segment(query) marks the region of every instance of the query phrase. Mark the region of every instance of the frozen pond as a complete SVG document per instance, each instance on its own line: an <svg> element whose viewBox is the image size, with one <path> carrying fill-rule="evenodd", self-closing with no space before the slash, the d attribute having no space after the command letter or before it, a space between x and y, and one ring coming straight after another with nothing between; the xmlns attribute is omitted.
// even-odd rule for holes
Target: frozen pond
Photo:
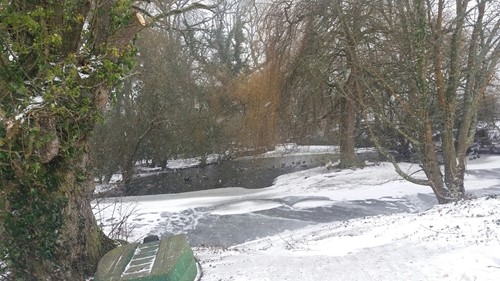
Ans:
<svg viewBox="0 0 500 281"><path fill-rule="evenodd" d="M185 232L192 246L198 246L202 245L227 247L268 236L275 235L286 230L293 230L314 224L341 221L375 215L417 211L416 207L407 200L388 198L380 200L357 200L346 202L335 202L323 197L293 197L270 200L254 200L238 202L207 208L196 208L183 211L179 213L171 213L167 212L160 214L165 220L152 231L163 236ZM429 206L435 205L435 200L432 196L422 195L420 200L424 200ZM247 212L253 207L255 211Z"/></svg>
<svg viewBox="0 0 500 281"><path fill-rule="evenodd" d="M286 196L282 198L262 199L247 199L243 198L204 207L189 208L176 212L165 211L156 213L159 217L149 232L161 236L168 236L174 234L185 233L191 246L203 246L228 247L265 237L275 235L287 231L293 231L304 227L323 223L340 222L358 218L381 215L420 212L428 209L437 204L434 194L415 194L400 198L386 197L375 199L336 201L327 197L315 196ZM500 188L496 187L471 191L475 196L483 196L487 194L500 194ZM141 217L151 215L151 213L140 213L136 216ZM139 225L149 222L141 220L134 220Z"/></svg>
<svg viewBox="0 0 500 281"><path fill-rule="evenodd" d="M388 214L418 212L428 209L437 203L430 187L415 185L400 178L389 163L367 166L362 169L328 170L324 167L313 168L279 176L270 187L252 189L237 187L220 188L189 192L140 196L134 196L100 199L94 210L96 217L107 233L117 226L123 226L121 237L133 242L151 234L162 236L180 233L186 233L192 246L204 245L226 247L289 231L293 231L311 225L326 223L341 222L356 218ZM498 157L486 156L469 163L466 178L466 186L470 196L483 196L491 194L500 194L500 185L497 178L500 173L500 161ZM402 169L411 172L418 171L419 167L410 163L402 163Z"/></svg>
<svg viewBox="0 0 500 281"><path fill-rule="evenodd" d="M338 158L338 154L330 153L328 154L288 155L280 157L261 157L257 158L247 157L210 165L203 167L198 167L165 171L151 174L147 176L139 177L134 178L125 190L127 196L134 195L144 195L167 194L210 189L229 187L241 187L253 189L271 186L276 178L281 175L325 165L329 161L335 162ZM378 153L371 151L366 151L357 154L360 160L376 160Z"/></svg>

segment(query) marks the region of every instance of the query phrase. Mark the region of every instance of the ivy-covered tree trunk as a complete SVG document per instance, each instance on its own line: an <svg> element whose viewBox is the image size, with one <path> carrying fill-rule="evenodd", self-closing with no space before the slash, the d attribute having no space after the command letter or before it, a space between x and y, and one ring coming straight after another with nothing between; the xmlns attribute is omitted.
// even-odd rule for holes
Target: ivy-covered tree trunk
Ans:
<svg viewBox="0 0 500 281"><path fill-rule="evenodd" d="M30 184L17 183L13 180L10 187L3 195L10 195L10 198L2 198L2 203L7 204L2 208L6 213L2 217L5 229L3 250L7 255L7 265L13 279L20 280L82 280L85 276L93 273L100 257L115 246L112 240L105 236L96 223L90 204L91 197L94 187L86 149L82 147L81 153L70 158L60 158L52 160L48 166L41 169L46 171ZM39 185L36 181L45 181L45 185ZM87 145L82 141L83 146Z"/></svg>
<svg viewBox="0 0 500 281"><path fill-rule="evenodd" d="M89 136L107 103L113 88L130 69L135 51L130 42L142 27L136 20L136 15L132 8L132 1L110 1L106 0L88 1L1 1L0 2L0 230L0 271L3 264L10 280L84 280L85 276L93 273L100 257L115 245L101 232L94 217L90 203L94 187L88 151Z"/></svg>
<svg viewBox="0 0 500 281"><path fill-rule="evenodd" d="M102 256L107 252L116 246L114 241L105 236L98 226L91 208L91 195L94 190L92 171L88 155L87 143L83 142L84 153L79 157L74 159L75 163L70 163L74 167L79 167L86 173L82 175L70 170L63 174L63 181L59 188L64 194L67 200L66 205L62 211L62 215L63 223L61 229L60 240L59 244L64 245L63 250L58 256L60 259L59 263L64 264L70 273L68 276L75 272L79 275L83 273L87 274L95 272L95 267Z"/></svg>

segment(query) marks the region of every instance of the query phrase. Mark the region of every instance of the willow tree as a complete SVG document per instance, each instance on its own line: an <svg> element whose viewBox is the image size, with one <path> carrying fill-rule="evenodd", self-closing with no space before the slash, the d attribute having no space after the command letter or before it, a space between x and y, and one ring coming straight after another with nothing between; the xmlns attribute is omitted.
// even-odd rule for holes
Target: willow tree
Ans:
<svg viewBox="0 0 500 281"><path fill-rule="evenodd" d="M132 8L132 1L49 1L1 0L0 5L0 215L1 225L0 258L4 263L11 279L18 280L83 280L85 274L92 273L100 257L114 245L103 235L96 223L90 205L90 197L94 188L88 153L88 139L116 85L132 66L135 51L131 42L137 32L143 27L137 19L143 19Z"/></svg>
<svg viewBox="0 0 500 281"><path fill-rule="evenodd" d="M375 117L389 125L411 144L418 155L425 178L416 178L403 172L394 161L397 171L406 179L418 184L431 186L440 204L461 199L465 194L464 178L467 158L467 149L474 139L479 103L495 75L500 57L500 21L499 4L494 1L484 0L471 1L463 0L454 2L441 0L435 2L419 0L411 3L405 3L398 1L385 1L379 8L381 12L379 41L375 52L377 61L369 70L373 79L371 83L371 95L363 101L367 117ZM376 133L372 131L376 143L380 143Z"/></svg>
<svg viewBox="0 0 500 281"><path fill-rule="evenodd" d="M359 108L358 99L364 92L362 80L365 74L363 66L368 63L373 31L371 19L375 5L371 1L357 0L329 1L297 1L276 1L269 10L266 29L269 33L266 56L270 65L284 77L282 93L280 97L285 126L295 126L291 130L296 134L314 135L323 130L323 136L335 131L340 149L340 167L355 166L359 164L355 150L355 136L358 130L357 124Z"/></svg>

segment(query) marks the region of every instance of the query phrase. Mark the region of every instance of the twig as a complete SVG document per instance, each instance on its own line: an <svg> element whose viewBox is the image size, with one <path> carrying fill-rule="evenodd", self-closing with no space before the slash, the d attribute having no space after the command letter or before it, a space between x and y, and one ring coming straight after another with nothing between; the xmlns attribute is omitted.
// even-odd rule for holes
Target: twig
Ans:
<svg viewBox="0 0 500 281"><path fill-rule="evenodd" d="M448 234L452 235L459 234L457 233L447 232L437 231L424 226L421 224L420 225L420 226L428 230L438 233L444 234Z"/></svg>
<svg viewBox="0 0 500 281"><path fill-rule="evenodd" d="M493 268L500 269L500 266L494 266L490 265L486 267L491 268Z"/></svg>
<svg viewBox="0 0 500 281"><path fill-rule="evenodd" d="M295 247L287 241L281 236L279 232L277 232L277 236L283 241L285 242L290 249L295 249Z"/></svg>

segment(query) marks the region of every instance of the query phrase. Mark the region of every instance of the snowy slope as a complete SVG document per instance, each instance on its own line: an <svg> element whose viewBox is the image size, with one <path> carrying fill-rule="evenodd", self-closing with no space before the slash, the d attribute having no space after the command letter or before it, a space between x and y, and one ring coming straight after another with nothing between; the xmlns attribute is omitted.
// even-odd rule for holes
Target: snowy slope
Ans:
<svg viewBox="0 0 500 281"><path fill-rule="evenodd" d="M196 248L195 251L202 264L204 275L203 280L390 280L498 280L500 273L500 198L483 198L444 206L437 206L430 210L419 214L405 214L373 217L310 227L298 231L283 233L227 249L217 248Z"/></svg>

